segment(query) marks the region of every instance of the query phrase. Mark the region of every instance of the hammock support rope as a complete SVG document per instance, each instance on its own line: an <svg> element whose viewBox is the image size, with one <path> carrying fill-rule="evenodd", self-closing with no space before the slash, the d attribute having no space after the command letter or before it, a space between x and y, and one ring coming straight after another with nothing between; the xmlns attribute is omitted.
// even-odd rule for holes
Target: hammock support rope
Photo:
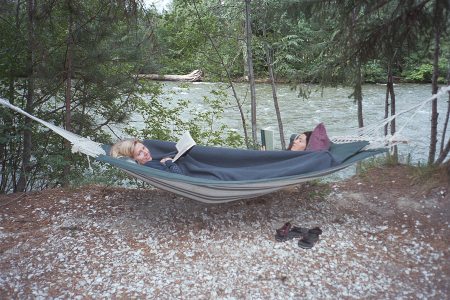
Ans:
<svg viewBox="0 0 450 300"><path fill-rule="evenodd" d="M370 141L370 145L367 146L366 149L374 149L384 147L391 147L403 143L407 143L407 140L401 137L401 133L422 107L434 100L450 92L450 86L446 86L439 89L438 92L427 99L407 109L390 116L377 123L357 129L355 136L347 137L334 137L330 140L335 143L344 143L363 140ZM412 111L412 115L407 118L402 127L396 131L394 135L379 136L378 131L383 128L388 124L395 119Z"/></svg>

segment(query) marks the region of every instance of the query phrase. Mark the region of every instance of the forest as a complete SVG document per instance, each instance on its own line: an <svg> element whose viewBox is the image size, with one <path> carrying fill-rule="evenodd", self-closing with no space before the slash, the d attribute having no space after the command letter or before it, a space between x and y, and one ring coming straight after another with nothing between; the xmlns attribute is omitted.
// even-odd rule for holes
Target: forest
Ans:
<svg viewBox="0 0 450 300"><path fill-rule="evenodd" d="M292 85L294 89L304 82L324 86L347 86L351 88L359 126L365 126L362 110L364 103L362 84L381 83L386 85L385 118L395 113L395 82L416 82L430 84L430 96L437 93L440 87L449 85L450 77L449 0L364 0L360 1L226 0L174 0L168 8L162 11L139 0L15 0L0 0L0 97L42 119L80 135L107 144L116 140L112 126L125 123L124 131L132 137L172 140L188 129L199 144L253 148L258 147L255 84L264 81L273 87L273 101L277 104L276 85L280 83ZM113 168L87 161L83 155L72 154L70 144L33 121L0 106L0 193L37 190L59 186L74 186L90 182L110 183L122 181L127 177ZM217 91L206 100L209 110L186 120L182 116L190 110L189 102L181 102L174 106L167 106L170 96L163 93L161 82L143 79L144 74L188 74L194 70L202 70L202 81L225 82L236 99L232 103L240 112L244 136L238 134L224 125L216 127L211 124L220 120L226 101L223 91ZM450 111L450 93L443 124L438 124L437 100L433 100L431 107L430 133L428 165L449 167L450 139L447 132ZM242 101L233 90L236 82L248 83L251 101L251 116L249 120L242 112ZM129 123L136 112L142 116L146 128L138 130ZM284 149L283 123L278 113L278 125ZM385 134L396 132L394 120L385 130ZM308 90L299 89L299 96L307 96ZM98 171L91 177L90 165Z"/></svg>

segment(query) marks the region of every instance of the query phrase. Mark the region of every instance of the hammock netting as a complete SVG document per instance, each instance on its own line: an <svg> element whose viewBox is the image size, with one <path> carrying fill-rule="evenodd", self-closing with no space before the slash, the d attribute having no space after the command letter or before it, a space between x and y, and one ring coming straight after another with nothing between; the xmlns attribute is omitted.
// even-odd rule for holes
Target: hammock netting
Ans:
<svg viewBox="0 0 450 300"><path fill-rule="evenodd" d="M429 102L450 91L450 87L443 87L439 92L415 107L383 120L377 125L371 126L365 131L360 131L353 142L340 142L353 140L346 138L334 139L329 151L263 151L210 147L196 145L178 160L177 164L184 174L182 175L155 169L135 163L125 159L111 157L107 155L111 146L101 144L63 129L40 119L11 104L7 100L0 98L0 104L10 108L44 125L71 142L73 152L80 152L93 157L97 160L114 166L137 178L145 181L156 187L199 201L209 203L220 203L255 197L276 191L285 187L322 177L343 169L359 161L387 151L386 148L396 144L396 135L376 140L366 137L372 137L376 128L383 128L385 124L399 115L412 110L416 110ZM143 142L150 150L155 161L168 156L173 157L176 153L175 143L155 140L147 140Z"/></svg>

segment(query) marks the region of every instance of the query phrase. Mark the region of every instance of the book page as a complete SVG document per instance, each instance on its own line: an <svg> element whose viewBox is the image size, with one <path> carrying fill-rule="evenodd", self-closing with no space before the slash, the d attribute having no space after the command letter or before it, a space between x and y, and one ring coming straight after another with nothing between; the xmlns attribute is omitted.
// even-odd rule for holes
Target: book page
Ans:
<svg viewBox="0 0 450 300"><path fill-rule="evenodd" d="M181 137L177 143L176 146L176 150L177 148L178 152L174 158L173 161L174 162L182 155L196 144L196 143L191 136L189 132L185 132Z"/></svg>

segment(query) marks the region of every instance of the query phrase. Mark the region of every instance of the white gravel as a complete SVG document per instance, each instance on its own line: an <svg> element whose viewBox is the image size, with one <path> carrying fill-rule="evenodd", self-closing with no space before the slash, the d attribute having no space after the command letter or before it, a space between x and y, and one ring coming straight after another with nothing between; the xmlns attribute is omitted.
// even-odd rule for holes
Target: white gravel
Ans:
<svg viewBox="0 0 450 300"><path fill-rule="evenodd" d="M377 203L387 203L393 199L367 199L363 194L343 191L336 185L325 193L318 191L307 192L303 188L287 190L251 200L219 205L205 205L160 191L144 191L97 187L65 191L47 191L28 195L14 202L0 206L0 299L12 299L156 298L161 299L329 299L344 298L449 299L449 232L448 217L441 227L435 227L422 212L413 214L410 209L395 213L386 209L384 215ZM310 250L299 249L296 239L279 244L273 237L276 228L280 227L287 221L302 227L320 226L323 231L320 241ZM10 196L0 202L5 203L14 197Z"/></svg>

